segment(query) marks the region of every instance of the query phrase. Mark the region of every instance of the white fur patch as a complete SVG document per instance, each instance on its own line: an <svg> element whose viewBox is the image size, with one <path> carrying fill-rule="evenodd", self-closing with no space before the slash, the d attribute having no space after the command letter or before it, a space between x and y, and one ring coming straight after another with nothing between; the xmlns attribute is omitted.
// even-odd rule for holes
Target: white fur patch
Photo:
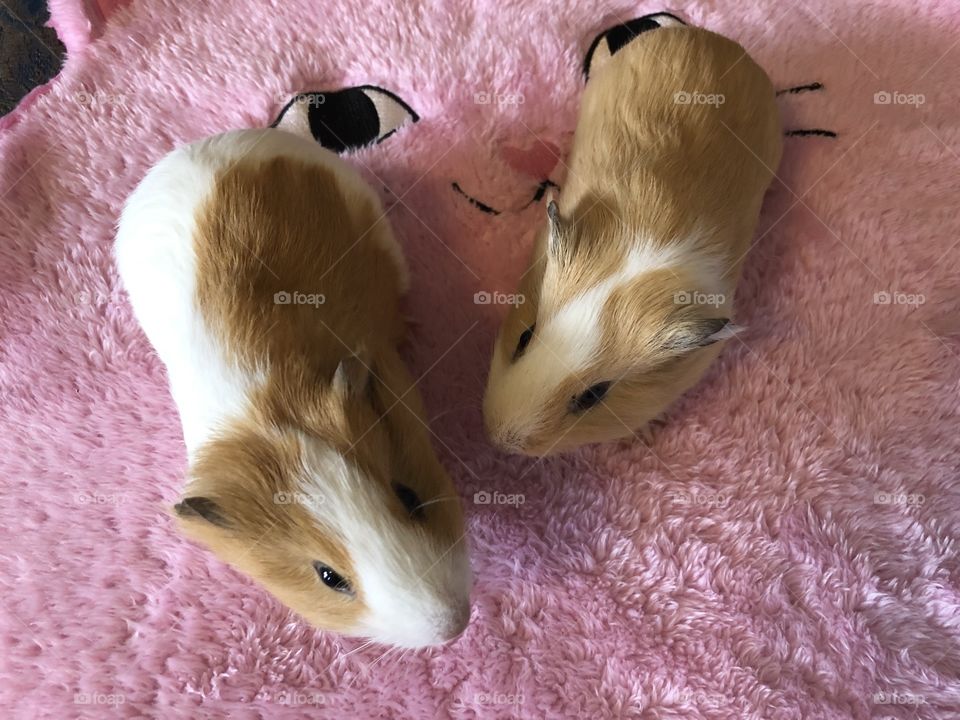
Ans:
<svg viewBox="0 0 960 720"><path fill-rule="evenodd" d="M205 325L196 305L196 260L193 243L196 227L196 211L213 190L217 166L201 161L187 148L170 154L151 170L127 201L118 228L115 251L119 272L139 323L167 369L172 394L179 410L188 452L191 457L220 423L243 412L248 394L257 379L226 362L222 350Z"/></svg>
<svg viewBox="0 0 960 720"><path fill-rule="evenodd" d="M390 511L383 493L374 482L329 446L303 436L305 473L300 482L302 496L319 525L331 531L347 549L353 562L356 575L352 580L362 591L368 611L358 632L390 644L414 647L443 641L462 613L468 612L470 573L465 539L454 548L442 547L431 541L416 523L399 520Z"/></svg>
<svg viewBox="0 0 960 720"><path fill-rule="evenodd" d="M592 365L601 351L602 338L602 311L611 296L625 285L650 272L682 266L704 288L714 288L723 270L721 261L693 248L696 242L690 240L657 246L650 243L638 244L627 254L621 267L613 274L576 294L536 331L536 337L526 355L514 365L506 368L487 404L495 432L502 433L501 441L509 446L514 440L528 437L536 432L548 408L544 407L544 400L553 396L562 383ZM556 286L558 269L554 263L549 263L543 283L545 287Z"/></svg>
<svg viewBox="0 0 960 720"><path fill-rule="evenodd" d="M567 302L541 330L539 339L561 362L563 372L556 380L555 385L570 375L586 368L596 359L601 343L601 323L602 311L611 296L620 288L647 273L672 267L680 263L685 254L683 246L675 245L656 247L646 244L631 250L626 257L622 266L616 273L580 293Z"/></svg>

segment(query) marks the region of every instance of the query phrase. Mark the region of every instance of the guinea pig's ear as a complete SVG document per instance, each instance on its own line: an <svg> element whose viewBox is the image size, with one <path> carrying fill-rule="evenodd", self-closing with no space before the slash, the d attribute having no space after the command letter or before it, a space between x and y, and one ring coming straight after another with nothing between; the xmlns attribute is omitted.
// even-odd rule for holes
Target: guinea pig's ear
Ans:
<svg viewBox="0 0 960 720"><path fill-rule="evenodd" d="M561 215L556 202L549 196L546 207L548 220L548 225L547 248L549 256L554 259L560 258L563 253L564 240L567 230L567 223Z"/></svg>
<svg viewBox="0 0 960 720"><path fill-rule="evenodd" d="M668 333L667 340L664 345L666 349L679 353L683 353L711 345L717 342L731 338L743 331L744 327L734 324L729 318L705 318L677 323Z"/></svg>
<svg viewBox="0 0 960 720"><path fill-rule="evenodd" d="M365 349L361 348L352 354L344 357L337 366L332 381L332 387L335 394L343 400L352 396L368 394L370 388L371 370L371 362Z"/></svg>
<svg viewBox="0 0 960 720"><path fill-rule="evenodd" d="M174 511L180 519L201 519L219 527L229 528L230 524L219 505L213 500L207 497L197 496L193 496L185 498L174 506Z"/></svg>

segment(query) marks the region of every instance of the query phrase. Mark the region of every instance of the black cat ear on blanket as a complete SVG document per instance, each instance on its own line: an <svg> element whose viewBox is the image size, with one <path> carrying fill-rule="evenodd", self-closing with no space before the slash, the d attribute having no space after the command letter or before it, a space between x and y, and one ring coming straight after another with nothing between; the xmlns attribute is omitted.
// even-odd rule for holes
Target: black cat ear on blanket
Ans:
<svg viewBox="0 0 960 720"><path fill-rule="evenodd" d="M594 67L599 67L617 52L641 34L658 28L682 25L687 25L684 21L669 13L656 13L633 19L605 30L595 37L586 54L583 66L583 73L585 80L589 79L591 71Z"/></svg>
<svg viewBox="0 0 960 720"><path fill-rule="evenodd" d="M327 92L305 92L296 94L283 108L271 126L314 138L322 146L336 153L349 152L368 145L381 142L406 124L419 121L419 115L397 95L383 88L370 85L364 85Z"/></svg>

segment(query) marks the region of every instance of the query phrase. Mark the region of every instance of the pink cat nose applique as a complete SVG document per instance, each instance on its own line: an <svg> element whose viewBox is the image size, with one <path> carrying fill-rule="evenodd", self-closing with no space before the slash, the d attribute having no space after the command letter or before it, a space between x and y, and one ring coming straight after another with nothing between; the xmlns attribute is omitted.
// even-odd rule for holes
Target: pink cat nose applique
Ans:
<svg viewBox="0 0 960 720"><path fill-rule="evenodd" d="M559 160L560 152L557 146L547 141L536 140L528 148L520 148L512 146L505 146L501 148L500 154L505 163L515 171L533 178L539 181L549 179L550 174L556 166Z"/></svg>

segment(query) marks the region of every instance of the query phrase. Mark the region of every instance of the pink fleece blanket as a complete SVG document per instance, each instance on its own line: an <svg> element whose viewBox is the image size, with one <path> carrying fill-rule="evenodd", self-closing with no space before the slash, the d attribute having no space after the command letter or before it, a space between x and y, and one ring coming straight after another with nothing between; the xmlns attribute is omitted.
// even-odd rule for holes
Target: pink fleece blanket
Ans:
<svg viewBox="0 0 960 720"><path fill-rule="evenodd" d="M960 489L958 260L958 6L945 0L693 2L673 9L645 2L564 0L549 3L425 0L391 3L138 0L105 20L82 24L78 3L56 2L53 23L78 34L63 73L0 134L0 528L0 715L12 718L827 718L948 718L960 716ZM398 654L313 630L244 578L177 536L162 508L178 498L185 452L163 369L132 317L111 261L112 233L122 201L154 161L178 144L230 128L268 125L292 93L369 84L392 90L415 110L421 120L350 158L385 196L415 276L408 311L420 324L407 353L435 419L436 443L466 502L475 576L472 625L458 642L444 649ZM834 131L790 137L737 298L738 320L749 327L700 385L677 405L650 447L637 440L537 462L502 456L482 438L479 401L500 306L475 302L475 293L510 292L522 270L543 203L527 205L544 175L560 183L564 167L544 147L567 153L582 85L580 63L594 35L617 21L666 9L739 40L765 65L779 88L822 83L822 87L781 96L786 129ZM500 214L480 212L451 183Z"/></svg>

